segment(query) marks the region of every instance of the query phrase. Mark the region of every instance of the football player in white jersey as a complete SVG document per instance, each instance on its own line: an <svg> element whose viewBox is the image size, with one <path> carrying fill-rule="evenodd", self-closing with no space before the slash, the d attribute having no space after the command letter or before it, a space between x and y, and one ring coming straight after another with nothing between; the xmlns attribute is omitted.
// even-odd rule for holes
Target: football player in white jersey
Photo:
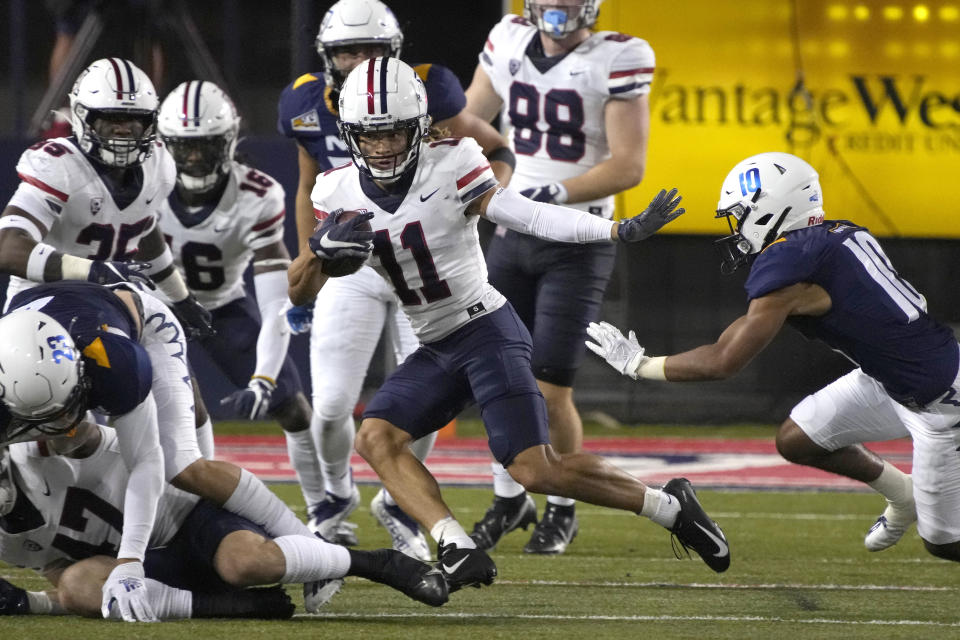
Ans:
<svg viewBox="0 0 960 640"><path fill-rule="evenodd" d="M400 363L419 346L393 292L371 269L365 268L333 283L319 295L313 310L310 353L315 432L320 442L327 496L322 502L309 504L311 525L322 531L336 531L360 500L348 465L355 432L354 412L371 359L382 334L389 336L395 361ZM318 173L349 163L349 155L337 133L337 96L344 78L354 67L375 56L399 56L404 36L394 15L381 0L340 0L329 8L319 29L316 45L322 61L322 73L304 74L282 92L279 106L281 131L298 142L299 183L296 199L297 228L301 246L305 245L316 224L309 197ZM437 64L419 64L414 67L425 81L431 116L457 136L472 136L482 144L500 180L507 181L512 169L513 155L496 129L464 109L466 101L458 79L449 69ZM423 559L430 557L429 545L415 522L401 511L387 491L380 491L370 505L376 520L390 531L395 548ZM412 444L415 454L423 461L433 446L434 433ZM308 317L306 309L292 309L289 317ZM303 331L307 323L296 322Z"/></svg>
<svg viewBox="0 0 960 640"><path fill-rule="evenodd" d="M177 164L177 185L160 209L159 225L172 250L176 267L181 271L192 294L212 313L215 335L190 344L190 350L201 349L240 390L223 399L237 416L248 419L275 418L284 430L291 462L300 482L307 505L318 504L324 497L319 455L310 430L311 413L296 367L288 356L289 330L282 313L286 300L286 270L291 261L283 240L285 212L283 187L270 176L234 160L240 120L233 102L217 85L203 80L180 83L163 101L158 116L158 132ZM252 261L256 299L244 288L243 273Z"/></svg>
<svg viewBox="0 0 960 640"><path fill-rule="evenodd" d="M528 491L553 493L645 515L674 532L682 543L698 552L711 569L723 572L729 565L729 550L721 530L705 513L687 483L673 483L662 492L649 488L597 456L581 453L559 455L549 445L545 405L530 368L531 343L529 334L506 299L488 283L476 228L478 215L523 232L558 241L608 243L641 241L683 212L674 192L661 192L642 214L619 223L556 205L532 201L508 189L500 188L477 143L468 137L425 140L430 125L423 82L407 64L392 58L375 58L361 64L347 77L340 95L340 129L355 162L320 175L311 197L318 217L325 219L290 267L290 300L297 305L312 299L330 277L358 268L365 259L393 286L422 345L392 373L366 408L356 443L357 451L367 460L403 509L427 528L439 546L439 564L453 591L466 585L491 584L497 572L493 562L464 531L442 499L437 482L407 447L412 440L437 430L473 400L479 405L492 453ZM363 211L351 219L343 211Z"/></svg>
<svg viewBox="0 0 960 640"><path fill-rule="evenodd" d="M288 536L272 539L260 525L168 486L159 502L142 580L149 585L149 603L157 619L200 617L290 617L294 607L282 588L247 590L248 586L328 579L327 600L337 592L344 576L355 575L386 584L422 602L438 607L447 600L447 586L437 569L391 549L352 551L311 536L306 542L310 553L298 574L287 568ZM14 495L0 510L0 560L42 572L56 588L53 592L26 592L0 580L0 615L72 613L89 616L101 616L100 587L114 565L123 512L122 489L128 481L114 430L83 419L73 433L10 446L9 455L0 457L0 473L6 477ZM124 618L116 605L108 605L103 617ZM137 618L145 618L143 610L131 612Z"/></svg>
<svg viewBox="0 0 960 640"><path fill-rule="evenodd" d="M156 117L159 100L150 79L131 62L118 58L104 58L93 63L82 71L69 95L74 136L38 142L23 153L16 167L21 183L0 217L0 271L11 274L6 300L32 283L82 279L106 285L125 281L156 282L187 329L203 334L209 333L209 314L190 294L180 274L172 267L172 256L156 226L157 210L174 185L175 165L163 145L156 141Z"/></svg>
<svg viewBox="0 0 960 640"><path fill-rule="evenodd" d="M511 145L516 154L516 168L511 186L533 200L566 205L610 220L614 210L614 194L638 185L644 175L649 126L648 95L655 65L654 52L645 40L610 31L592 31L601 0L526 0L524 16L506 15L490 32L467 94L468 109L489 121L503 108ZM614 246L592 245L575 247L527 236L500 226L485 251L490 282L508 298L533 336L533 371L546 400L552 445L561 453L576 453L582 445L582 422L573 400L573 382L585 352L583 345L587 323L597 319L616 255ZM497 462L493 463L495 501L471 534L480 547L493 548L503 534L536 521L536 504ZM562 554L578 530L573 499L548 495L545 511L523 551L530 553Z"/></svg>

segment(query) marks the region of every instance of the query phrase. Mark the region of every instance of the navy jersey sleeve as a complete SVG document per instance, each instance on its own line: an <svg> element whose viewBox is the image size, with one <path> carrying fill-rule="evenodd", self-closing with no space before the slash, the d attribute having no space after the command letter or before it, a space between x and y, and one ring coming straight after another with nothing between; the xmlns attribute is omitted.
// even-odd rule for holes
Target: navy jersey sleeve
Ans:
<svg viewBox="0 0 960 640"><path fill-rule="evenodd" d="M805 242L798 240L792 240L787 236L776 241L767 247L755 260L745 285L748 300L752 300L788 286L801 282L810 282L816 268L816 259L809 252Z"/></svg>
<svg viewBox="0 0 960 640"><path fill-rule="evenodd" d="M466 97L460 82L453 72L444 66L436 64L418 64L414 68L424 83L427 95L428 113L435 123L456 116L466 107Z"/></svg>
<svg viewBox="0 0 960 640"><path fill-rule="evenodd" d="M278 102L278 119L277 124L278 132L289 138L313 137L323 135L323 124L321 120L328 109L324 99L325 85L322 74L317 73L308 73L299 77L283 89Z"/></svg>
<svg viewBox="0 0 960 640"><path fill-rule="evenodd" d="M88 403L94 411L110 415L122 415L130 412L146 398L152 388L152 366L146 351L142 346L126 337L111 333L103 333L83 348L84 374L90 378L91 386Z"/></svg>

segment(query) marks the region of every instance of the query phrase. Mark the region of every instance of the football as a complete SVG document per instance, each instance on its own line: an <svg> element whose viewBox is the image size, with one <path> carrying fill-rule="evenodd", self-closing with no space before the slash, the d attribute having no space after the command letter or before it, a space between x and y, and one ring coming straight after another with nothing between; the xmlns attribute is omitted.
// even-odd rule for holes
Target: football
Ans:
<svg viewBox="0 0 960 640"><path fill-rule="evenodd" d="M366 261L366 258L343 258L332 261L325 261L321 268L321 272L331 277L340 277L353 274L359 270ZM362 211L352 210L347 210L339 214L339 218L336 224L343 224L363 213ZM357 226L357 230L366 231L372 231L372 227L369 221L365 221ZM317 229L323 223L322 222L317 225ZM335 215L335 212L328 215Z"/></svg>

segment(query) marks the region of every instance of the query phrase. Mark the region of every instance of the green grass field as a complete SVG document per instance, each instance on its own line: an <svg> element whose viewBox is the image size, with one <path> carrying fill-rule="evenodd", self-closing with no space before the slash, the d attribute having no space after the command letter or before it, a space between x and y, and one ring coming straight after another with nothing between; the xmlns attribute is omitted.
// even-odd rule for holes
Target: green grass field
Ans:
<svg viewBox="0 0 960 640"><path fill-rule="evenodd" d="M956 565L927 555L913 529L897 547L874 555L862 548L862 537L882 507L878 497L866 493L702 492L701 501L724 528L731 545L732 566L724 575L713 574L699 559L675 559L667 532L643 518L580 504L580 533L565 555L555 557L530 556L521 552L528 535L520 531L507 536L492 554L500 572L494 586L457 592L440 610L423 606L383 586L352 578L319 617L301 615L284 622L188 621L136 626L73 618L7 618L0 620L3 639L201 638L414 638L418 640L456 638L658 638L960 638L960 582ZM487 506L491 495L486 489L446 489L444 495L467 530ZM367 506L375 488L362 486L363 503L354 516L362 549L390 545L386 532L376 526ZM642 429L645 436L660 432L769 437L771 427L680 429L673 427ZM0 576L31 589L42 589L43 581L26 571L0 565ZM303 517L303 501L295 485L274 485L273 489ZM237 432L242 427L218 426L218 432ZM301 604L300 589L290 587L294 600ZM476 427L467 423L461 432L472 435ZM599 427L587 428L593 436L606 431Z"/></svg>

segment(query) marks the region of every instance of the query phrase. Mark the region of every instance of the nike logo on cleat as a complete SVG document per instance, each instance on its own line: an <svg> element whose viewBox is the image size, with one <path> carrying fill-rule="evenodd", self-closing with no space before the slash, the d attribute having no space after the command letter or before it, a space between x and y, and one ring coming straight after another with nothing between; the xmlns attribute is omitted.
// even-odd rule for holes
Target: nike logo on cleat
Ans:
<svg viewBox="0 0 960 640"><path fill-rule="evenodd" d="M467 560L467 556L464 556L458 561L452 565L442 564L444 571L448 574L452 574Z"/></svg>
<svg viewBox="0 0 960 640"><path fill-rule="evenodd" d="M724 540L718 537L712 532L698 523L693 523L701 530L717 545L718 549L714 556L719 558L728 555L729 551L728 546Z"/></svg>

